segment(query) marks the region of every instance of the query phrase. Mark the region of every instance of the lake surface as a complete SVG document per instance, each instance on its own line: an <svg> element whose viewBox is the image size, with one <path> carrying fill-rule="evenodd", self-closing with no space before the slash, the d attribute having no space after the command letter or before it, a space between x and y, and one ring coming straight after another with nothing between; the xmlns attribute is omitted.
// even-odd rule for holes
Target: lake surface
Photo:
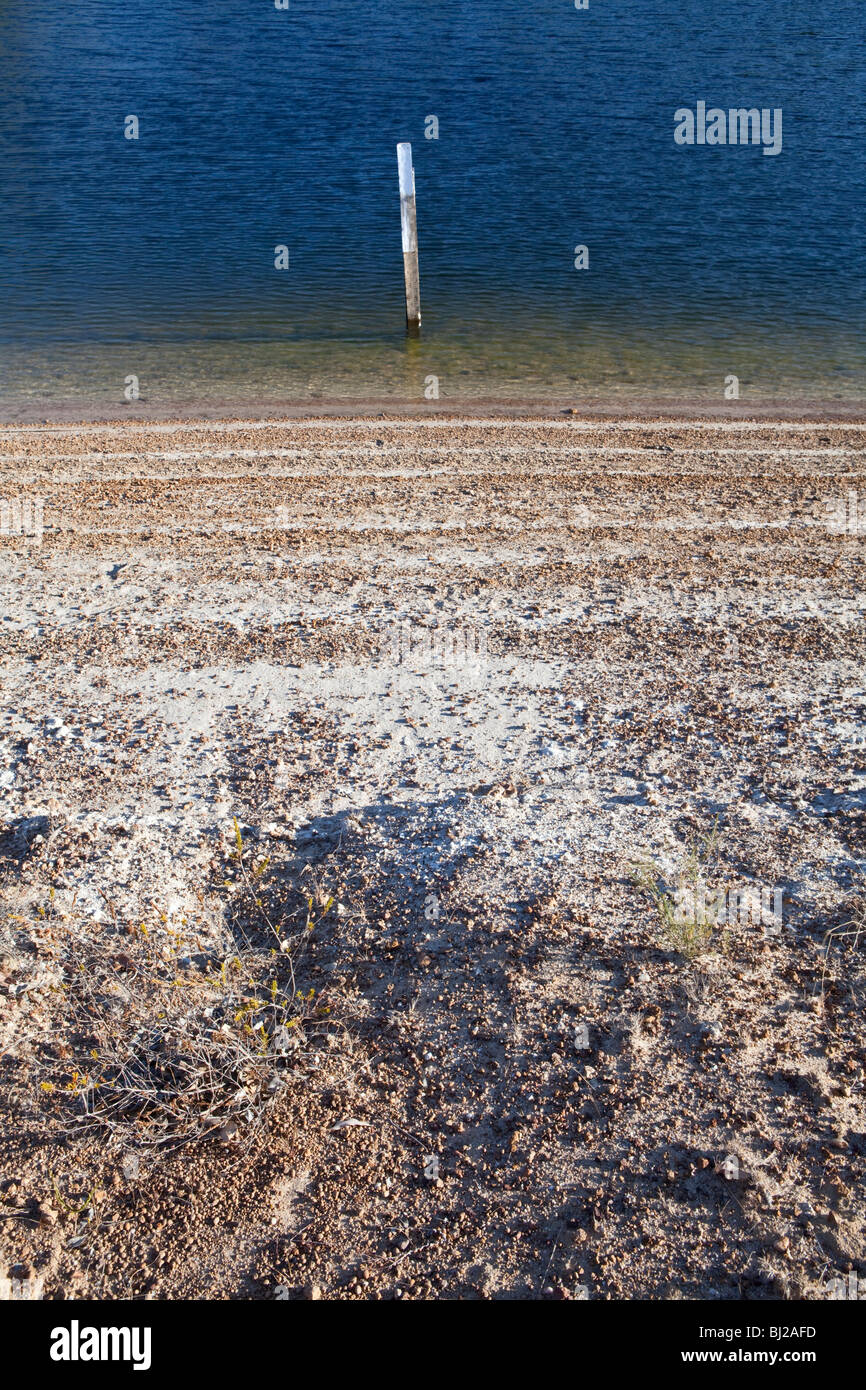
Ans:
<svg viewBox="0 0 866 1390"><path fill-rule="evenodd" d="M442 402L477 397L569 399L675 397L722 404L726 376L738 376L741 402L767 403L779 398L851 403L866 399L863 169L866 146L866 9L860 0L695 5L693 0L592 0L584 12L567 0L355 0L294 0L282 11L270 0L200 0L194 6L83 0L64 7L9 0L0 11L0 407L116 406L130 374L139 377L141 401L155 404L424 399L425 381L437 376ZM783 110L783 149L768 156L760 145L676 145L674 112L706 107ZM417 189L423 324L419 341L405 338L396 145L412 141ZM277 245L288 247L289 269L273 266ZM589 269L574 268L577 245L588 247ZM139 139L123 136L127 116L138 116ZM425 139L425 120L438 117L438 139Z"/></svg>

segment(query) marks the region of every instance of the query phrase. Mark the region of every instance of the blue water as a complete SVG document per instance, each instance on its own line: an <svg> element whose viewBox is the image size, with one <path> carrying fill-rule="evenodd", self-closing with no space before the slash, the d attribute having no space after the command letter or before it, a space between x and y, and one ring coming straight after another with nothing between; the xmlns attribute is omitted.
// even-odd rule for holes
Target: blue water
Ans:
<svg viewBox="0 0 866 1390"><path fill-rule="evenodd" d="M117 399L127 372L137 372L147 399L324 399L366 394L413 395L430 371L440 376L442 394L665 392L720 399L725 374L739 375L744 397L862 398L866 381L863 170L866 141L866 9L861 0L781 0L696 4L694 0L595 0L582 12L569 0L293 0L287 12L267 0L205 0L184 4L82 0L68 6L9 0L0 9L0 392L5 403ZM755 147L677 147L673 111L701 100L710 106L783 108L783 150L776 158ZM395 144L412 141L417 185L423 321L421 344L405 342ZM289 271L274 270L275 245L289 246ZM575 245L589 246L589 270L574 269ZM139 140L124 139L124 118L139 117ZM439 140L424 139L426 116L439 117Z"/></svg>

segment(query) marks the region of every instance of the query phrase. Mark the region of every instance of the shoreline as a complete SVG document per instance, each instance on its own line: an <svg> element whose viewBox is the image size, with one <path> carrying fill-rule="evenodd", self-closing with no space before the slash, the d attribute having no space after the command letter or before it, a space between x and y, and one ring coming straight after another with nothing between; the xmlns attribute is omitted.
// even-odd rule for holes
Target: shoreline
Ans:
<svg viewBox="0 0 866 1390"><path fill-rule="evenodd" d="M188 406L138 402L134 408L122 401L114 405L21 406L11 409L0 404L0 430L34 427L74 428L123 423L133 428L138 424L226 424L251 426L258 422L280 425L325 421L422 423L426 420L446 424L464 420L493 423L498 419L510 422L567 420L617 424L658 421L695 425L746 422L858 423L866 420L866 401L834 402L818 399L786 399L763 405L742 402L713 405L685 397L671 400L604 398L576 405L573 399L545 400L531 397L516 402L491 396L425 404L370 398L363 401L336 399L330 402L266 402L260 399L241 400L221 406L192 402Z"/></svg>

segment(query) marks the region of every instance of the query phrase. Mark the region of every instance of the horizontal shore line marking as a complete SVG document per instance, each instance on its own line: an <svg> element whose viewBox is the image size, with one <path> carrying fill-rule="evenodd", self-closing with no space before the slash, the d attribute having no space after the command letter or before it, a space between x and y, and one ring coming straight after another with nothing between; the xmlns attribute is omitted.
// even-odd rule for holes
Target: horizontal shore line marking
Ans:
<svg viewBox="0 0 866 1390"><path fill-rule="evenodd" d="M289 429L300 431L311 429L335 430L440 429L526 429L600 432L606 430L718 430L803 432L819 429L866 430L866 421L785 421L680 419L644 421L632 418L614 421L463 417L380 420L359 417L338 419L319 418L270 420L157 422L131 419L121 424L74 424L43 426L24 425L0 427L0 436L30 434L90 434L121 435L136 431L144 434L199 433L226 433L246 430Z"/></svg>
<svg viewBox="0 0 866 1390"><path fill-rule="evenodd" d="M100 451L54 454L45 457L47 463L134 461L138 459L177 462L205 457L212 460L286 458L339 458L356 453L356 448L327 447L320 449L312 447L284 448L276 447L271 449L199 450L149 450L108 452ZM673 457L754 457L764 453L779 457L819 458L844 456L852 451L847 445L814 447L770 446L702 448L686 447L671 450ZM658 452L651 446L587 445L553 451L553 457L557 452L599 457L633 456ZM453 450L465 457L481 458L492 451L500 457L518 458L535 452L527 445L509 445L498 447L473 445ZM420 455L448 452L441 445L416 446L414 452ZM397 446L377 450L377 457L401 456L406 450ZM0 454L0 463L21 463L21 454ZM421 470L397 470L394 475L417 476ZM461 471L456 469L437 469L437 474ZM357 474L362 476L370 470L361 468ZM654 473L666 473L668 469L660 468ZM555 471L548 469L537 469L539 473Z"/></svg>
<svg viewBox="0 0 866 1390"><path fill-rule="evenodd" d="M44 527L44 536L60 539L98 536L132 538L140 536L250 537L313 533L317 541L343 535L446 536L453 541L465 536L466 540L488 536L492 542L504 536L595 530L615 532L684 534L697 537L707 533L741 536L745 533L774 532L787 536L816 531L823 536L825 529L819 520L799 518L781 520L753 519L741 521L722 520L718 521L692 516L669 516L655 520L632 516L623 518L543 516L525 520L519 517L507 518L474 526L456 521L429 519L403 523L386 518L360 522L334 522L323 515L285 523L264 523L260 520L228 519L221 521L188 519L177 524L144 522L137 526ZM11 552L25 536L0 536L0 555L7 546ZM831 537L827 539L846 540L845 536Z"/></svg>

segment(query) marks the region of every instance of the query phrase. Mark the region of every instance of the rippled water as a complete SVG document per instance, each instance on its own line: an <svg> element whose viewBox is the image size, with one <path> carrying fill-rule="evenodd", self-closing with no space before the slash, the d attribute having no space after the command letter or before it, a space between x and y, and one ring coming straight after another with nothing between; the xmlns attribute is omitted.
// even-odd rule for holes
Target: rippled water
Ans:
<svg viewBox="0 0 866 1390"><path fill-rule="evenodd" d="M148 403L423 398L425 379L437 375L442 399L472 396L676 395L722 402L725 376L738 375L742 400L761 403L782 395L832 401L865 397L862 153L866 144L865 14L861 0L694 6L693 0L594 0L581 12L569 0L293 1L285 12L268 0L204 0L193 6L82 0L64 8L21 1L0 8L0 348L3 407L117 403L132 373ZM756 147L679 147L673 142L674 111L708 105L783 109L783 149L775 158ZM417 184L423 323L420 342L405 339L395 144L412 140ZM289 270L273 268L277 244L289 247ZM139 116L139 140L124 139L124 119ZM577 244L589 247L589 270L573 267ZM427 116L438 116L439 139L424 139Z"/></svg>

